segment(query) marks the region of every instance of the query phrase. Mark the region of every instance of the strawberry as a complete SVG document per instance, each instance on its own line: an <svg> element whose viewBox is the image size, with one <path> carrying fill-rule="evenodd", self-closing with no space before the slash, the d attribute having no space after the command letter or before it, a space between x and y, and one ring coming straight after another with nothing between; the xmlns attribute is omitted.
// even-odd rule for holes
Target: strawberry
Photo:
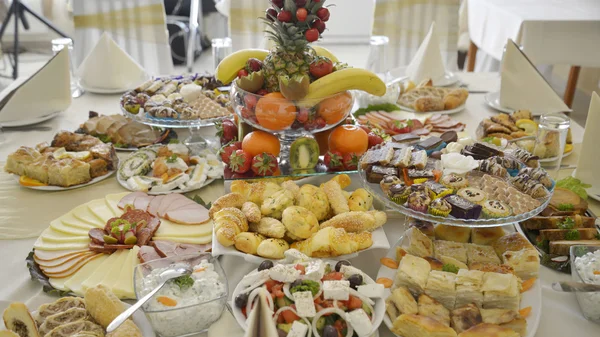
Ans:
<svg viewBox="0 0 600 337"><path fill-rule="evenodd" d="M277 11L275 9L271 8L270 8L266 10L265 16L269 21L273 22L274 20L277 16Z"/></svg>
<svg viewBox="0 0 600 337"><path fill-rule="evenodd" d="M325 154L324 158L324 162L327 167L331 170L334 171L338 171L343 169L344 168L342 160L342 154L338 151L329 151Z"/></svg>
<svg viewBox="0 0 600 337"><path fill-rule="evenodd" d="M237 139L238 129L235 123L232 120L226 119L221 122L216 122L215 125L217 131L216 135L220 137L221 144L225 144Z"/></svg>
<svg viewBox="0 0 600 337"><path fill-rule="evenodd" d="M281 22L290 22L292 19L292 14L291 12L286 10L282 10L277 16L277 19Z"/></svg>
<svg viewBox="0 0 600 337"><path fill-rule="evenodd" d="M376 145L383 143L383 141L384 141L382 137L373 132L369 132L368 135L368 148L370 148Z"/></svg>
<svg viewBox="0 0 600 337"><path fill-rule="evenodd" d="M317 79L327 75L333 72L333 65L332 61L327 58L323 57L317 57L310 65L310 66L309 70L311 75Z"/></svg>
<svg viewBox="0 0 600 337"><path fill-rule="evenodd" d="M315 28L310 28L312 29L308 29L305 33L305 36L308 42L313 42L318 40L319 38L319 31Z"/></svg>
<svg viewBox="0 0 600 337"><path fill-rule="evenodd" d="M309 110L305 108L300 108L296 118L298 122L302 123L306 123L308 121L310 114L310 110Z"/></svg>
<svg viewBox="0 0 600 337"><path fill-rule="evenodd" d="M342 160L343 162L344 169L349 171L358 169L357 168L358 164L360 158L354 153L345 153Z"/></svg>
<svg viewBox="0 0 600 337"><path fill-rule="evenodd" d="M258 95L263 96L269 93L266 89L260 89L255 93Z"/></svg>
<svg viewBox="0 0 600 337"><path fill-rule="evenodd" d="M263 65L261 61L255 58L250 58L247 62L246 68L250 73L259 71L261 70Z"/></svg>
<svg viewBox="0 0 600 337"><path fill-rule="evenodd" d="M240 149L233 152L229 158L229 166L234 173L244 173L249 171L252 163L252 159L248 153Z"/></svg>
<svg viewBox="0 0 600 337"><path fill-rule="evenodd" d="M264 153L256 155L252 160L251 168L255 175L260 176L271 176L277 171L278 165L277 158L272 155L268 153L264 152Z"/></svg>
<svg viewBox="0 0 600 337"><path fill-rule="evenodd" d="M247 94L249 95L245 95L244 98L245 107L250 110L254 111L258 101L258 98L254 95L253 95Z"/></svg>
<svg viewBox="0 0 600 337"><path fill-rule="evenodd" d="M323 33L326 28L326 24L320 19L316 19L312 24L311 26L312 28L316 28L319 32L321 34Z"/></svg>
<svg viewBox="0 0 600 337"><path fill-rule="evenodd" d="M223 162L224 163L228 165L229 165L230 161L231 154L240 149L241 149L241 142L231 142L226 144L220 149L219 153Z"/></svg>
<svg viewBox="0 0 600 337"><path fill-rule="evenodd" d="M248 76L249 73L248 72L246 69L242 69L238 71L238 76L239 78L243 77Z"/></svg>
<svg viewBox="0 0 600 337"><path fill-rule="evenodd" d="M327 22L328 21L330 17L330 13L328 9L326 8L320 8L316 13L317 17L323 21L323 22Z"/></svg>
<svg viewBox="0 0 600 337"><path fill-rule="evenodd" d="M299 22L305 22L308 15L308 11L304 8L298 8L296 12L296 17Z"/></svg>

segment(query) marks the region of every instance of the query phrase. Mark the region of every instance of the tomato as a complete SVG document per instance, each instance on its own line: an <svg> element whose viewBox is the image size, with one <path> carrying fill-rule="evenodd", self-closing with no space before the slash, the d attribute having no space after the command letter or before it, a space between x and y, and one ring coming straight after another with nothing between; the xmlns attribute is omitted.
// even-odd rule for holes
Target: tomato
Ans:
<svg viewBox="0 0 600 337"><path fill-rule="evenodd" d="M282 289L283 289L283 284L277 284L273 286L272 291L272 295L277 298L283 298L285 295Z"/></svg>
<svg viewBox="0 0 600 337"><path fill-rule="evenodd" d="M297 264L295 267L295 269L300 271L301 275L305 275L306 271L306 270L305 266L301 265L302 264Z"/></svg>
<svg viewBox="0 0 600 337"><path fill-rule="evenodd" d="M342 280L344 275L343 273L339 272L331 272L325 275L324 276L322 280L324 281L331 280Z"/></svg>
<svg viewBox="0 0 600 337"><path fill-rule="evenodd" d="M268 292L272 292L274 286L278 284L278 282L271 279L270 279L264 283L266 287Z"/></svg>
<svg viewBox="0 0 600 337"><path fill-rule="evenodd" d="M290 310L286 310L282 312L281 312L280 316L283 316L284 321L289 324L294 322L295 321L300 319L300 317L295 314L291 311Z"/></svg>
<svg viewBox="0 0 600 337"><path fill-rule="evenodd" d="M305 33L305 37L308 42L313 42L318 40L319 38L319 33L318 29L314 28L309 28Z"/></svg>
<svg viewBox="0 0 600 337"><path fill-rule="evenodd" d="M245 318L246 317L247 317L246 307L244 306L241 310L241 311Z"/></svg>
<svg viewBox="0 0 600 337"><path fill-rule="evenodd" d="M338 336L340 337L344 336L343 331L348 328L345 322L341 320L336 320L333 326L338 330Z"/></svg>
<svg viewBox="0 0 600 337"><path fill-rule="evenodd" d="M346 305L349 310L351 310L358 309L362 307L362 299L361 301L358 297L352 296L350 295Z"/></svg>
<svg viewBox="0 0 600 337"><path fill-rule="evenodd" d="M298 21L302 22L306 21L307 15L308 17L308 13L307 9L303 8L298 8L296 12L296 17Z"/></svg>

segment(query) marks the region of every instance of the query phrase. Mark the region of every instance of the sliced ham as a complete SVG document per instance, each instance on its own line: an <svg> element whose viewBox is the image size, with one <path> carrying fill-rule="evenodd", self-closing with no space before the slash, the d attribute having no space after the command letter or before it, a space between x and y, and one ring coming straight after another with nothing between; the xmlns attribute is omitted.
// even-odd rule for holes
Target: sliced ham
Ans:
<svg viewBox="0 0 600 337"><path fill-rule="evenodd" d="M450 128L454 127L459 124L460 124L458 121L450 120L439 123L432 124L434 128Z"/></svg>
<svg viewBox="0 0 600 337"><path fill-rule="evenodd" d="M152 241L151 243L160 257L170 257L205 252L211 248L211 244L202 245L186 244L178 243L170 241L162 240Z"/></svg>
<svg viewBox="0 0 600 337"><path fill-rule="evenodd" d="M212 244L204 244L200 245L196 244L190 244L178 243L175 252L175 254L179 256L184 255L199 253L210 251L212 247Z"/></svg>
<svg viewBox="0 0 600 337"><path fill-rule="evenodd" d="M92 241L93 242L101 245L105 243L104 240L104 235L106 234L104 230L100 228L94 228L89 231L88 235Z"/></svg>
<svg viewBox="0 0 600 337"><path fill-rule="evenodd" d="M173 210L169 210L165 215L166 218L176 223L188 225L192 225L201 224L206 222L210 219L208 210L202 206L198 204L192 205L186 207Z"/></svg>
<svg viewBox="0 0 600 337"><path fill-rule="evenodd" d="M153 200L154 196L146 195L145 196L141 196L137 197L134 201L134 208L140 210L146 211L151 201Z"/></svg>
<svg viewBox="0 0 600 337"><path fill-rule="evenodd" d="M154 197L148 206L147 211L148 212L153 215L157 216L158 215L157 213L160 205L162 201L165 197L165 195L160 195L155 197Z"/></svg>
<svg viewBox="0 0 600 337"><path fill-rule="evenodd" d="M162 258L161 257L157 252L155 248L151 246L145 245L141 246L139 251L138 252L138 257L142 263L155 260Z"/></svg>
<svg viewBox="0 0 600 337"><path fill-rule="evenodd" d="M162 257L173 256L175 255L175 251L177 244L176 242L161 240L157 240L159 241L153 241L150 243L155 249L158 254Z"/></svg>
<svg viewBox="0 0 600 337"><path fill-rule="evenodd" d="M170 208L171 204L172 204L177 201L182 202L181 200L185 200L186 199L191 201L191 200L179 194L169 194L164 197L161 202L158 208L157 213L159 216L164 217L164 213L166 213Z"/></svg>
<svg viewBox="0 0 600 337"><path fill-rule="evenodd" d="M416 129L411 131L411 133L419 136L428 135L430 132L431 131L425 128L419 128L421 129Z"/></svg>
<svg viewBox="0 0 600 337"><path fill-rule="evenodd" d="M133 192L125 196L119 201L118 206L121 209L125 209L125 206L129 204L133 205L136 198L142 196L147 196L147 194L143 192Z"/></svg>

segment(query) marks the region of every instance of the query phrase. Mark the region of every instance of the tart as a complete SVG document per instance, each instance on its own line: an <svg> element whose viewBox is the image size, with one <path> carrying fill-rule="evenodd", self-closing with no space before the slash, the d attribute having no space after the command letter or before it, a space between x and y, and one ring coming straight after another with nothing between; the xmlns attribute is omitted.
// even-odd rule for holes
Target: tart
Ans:
<svg viewBox="0 0 600 337"><path fill-rule="evenodd" d="M402 184L402 180L396 176L394 175L387 175L383 177L383 178L380 182L380 186L385 195L389 195L390 191L390 187L397 184Z"/></svg>
<svg viewBox="0 0 600 337"><path fill-rule="evenodd" d="M409 187L403 184L399 183L399 184L392 185L389 189L389 193L388 195L390 199L394 202L398 204L403 204L407 201L410 189Z"/></svg>
<svg viewBox="0 0 600 337"><path fill-rule="evenodd" d="M480 189L472 187L468 187L458 190L456 194L462 197L467 200L476 204L480 204L484 202L487 198L487 193Z"/></svg>
<svg viewBox="0 0 600 337"><path fill-rule="evenodd" d="M482 203L482 210L484 217L489 218L499 218L511 216L512 212L511 207L499 201L495 200L488 200Z"/></svg>
<svg viewBox="0 0 600 337"><path fill-rule="evenodd" d="M429 205L428 209L428 213L436 216L440 216L447 217L450 213L452 209L451 205L445 200L443 199L434 199Z"/></svg>
<svg viewBox="0 0 600 337"><path fill-rule="evenodd" d="M456 218L467 219L478 219L481 213L482 206L471 202L460 196L456 195L449 195L443 199L449 202L452 208L450 214Z"/></svg>
<svg viewBox="0 0 600 337"><path fill-rule="evenodd" d="M427 193L423 191L419 191L413 192L409 195L407 202L409 208L416 211L424 213L426 212L431 202L431 199Z"/></svg>
<svg viewBox="0 0 600 337"><path fill-rule="evenodd" d="M447 195L452 194L453 190L443 185L432 180L427 181L422 184L429 189L432 193L433 195L432 199L442 198L446 196Z"/></svg>
<svg viewBox="0 0 600 337"><path fill-rule="evenodd" d="M455 191L468 186L469 185L468 180L464 177L454 174L444 175L440 180L440 183L445 186Z"/></svg>

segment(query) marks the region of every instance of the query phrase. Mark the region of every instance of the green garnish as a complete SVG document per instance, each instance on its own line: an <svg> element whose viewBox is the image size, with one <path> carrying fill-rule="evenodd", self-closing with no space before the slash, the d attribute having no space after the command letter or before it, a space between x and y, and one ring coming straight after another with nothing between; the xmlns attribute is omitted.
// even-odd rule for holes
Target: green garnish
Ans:
<svg viewBox="0 0 600 337"><path fill-rule="evenodd" d="M591 187L591 185L583 183L582 181L576 178L571 177L567 177L556 182L556 186L564 188L570 190L575 193L579 195L582 199L587 200L587 194L586 189Z"/></svg>
<svg viewBox="0 0 600 337"><path fill-rule="evenodd" d="M305 291L311 291L314 297L319 291L320 289L319 283L311 280L303 280L300 285L295 286L290 288L290 293L300 292Z"/></svg>
<svg viewBox="0 0 600 337"><path fill-rule="evenodd" d="M114 229L115 228L121 225L125 225L131 227L131 225L127 220L123 219L115 219L117 220L113 220L110 224L110 227Z"/></svg>
<svg viewBox="0 0 600 337"><path fill-rule="evenodd" d="M111 137L107 135L98 135L97 138L102 141L102 142L107 143L111 142Z"/></svg>
<svg viewBox="0 0 600 337"><path fill-rule="evenodd" d="M177 139L173 138L174 139L170 139L168 143L169 144L178 144L181 142Z"/></svg>
<svg viewBox="0 0 600 337"><path fill-rule="evenodd" d="M495 137L486 137L482 139L482 141L490 143L492 143Z"/></svg>
<svg viewBox="0 0 600 337"><path fill-rule="evenodd" d="M181 276L174 279L174 283L180 288L180 290L184 291L189 288L193 286L194 282L194 280L191 276L187 275L183 275L185 276Z"/></svg>
<svg viewBox="0 0 600 337"><path fill-rule="evenodd" d="M578 240L580 239L580 235L579 231L575 229L570 229L565 235L565 239L568 240Z"/></svg>
<svg viewBox="0 0 600 337"><path fill-rule="evenodd" d="M574 248L574 252L576 257L580 257L588 253L588 251L587 247L583 246L579 246Z"/></svg>
<svg viewBox="0 0 600 337"><path fill-rule="evenodd" d="M561 211L573 211L574 209L574 205L572 204L567 203L563 203L558 205L558 210Z"/></svg>
<svg viewBox="0 0 600 337"><path fill-rule="evenodd" d="M456 265L448 263L442 266L442 271L453 273L457 274L459 270L459 269Z"/></svg>
<svg viewBox="0 0 600 337"><path fill-rule="evenodd" d="M207 209L210 209L212 205L212 203L211 202L207 203L199 196L197 194L190 199L201 205Z"/></svg>
<svg viewBox="0 0 600 337"><path fill-rule="evenodd" d="M408 127L413 127L414 123L413 120L410 119L406 121L408 122L406 123Z"/></svg>
<svg viewBox="0 0 600 337"><path fill-rule="evenodd" d="M358 117L372 111L382 111L389 112L401 110L400 109L397 105L389 103L383 103L385 104L381 104L369 105L368 107L359 109L358 110L354 112L354 116Z"/></svg>
<svg viewBox="0 0 600 337"><path fill-rule="evenodd" d="M600 240L600 233L597 233L595 236L596 239L599 240Z"/></svg>
<svg viewBox="0 0 600 337"><path fill-rule="evenodd" d="M126 148L128 147L127 144L120 143L116 143L112 145L116 148Z"/></svg>
<svg viewBox="0 0 600 337"><path fill-rule="evenodd" d="M537 246L544 251L547 252L549 251L549 240L545 239L536 243Z"/></svg>
<svg viewBox="0 0 600 337"><path fill-rule="evenodd" d="M575 223L573 219L571 217L567 217L564 221L558 224L557 227L559 229L572 229L575 227Z"/></svg>
<svg viewBox="0 0 600 337"><path fill-rule="evenodd" d="M166 159L167 163L175 163L177 160L178 156L176 154L172 154L171 156Z"/></svg>

